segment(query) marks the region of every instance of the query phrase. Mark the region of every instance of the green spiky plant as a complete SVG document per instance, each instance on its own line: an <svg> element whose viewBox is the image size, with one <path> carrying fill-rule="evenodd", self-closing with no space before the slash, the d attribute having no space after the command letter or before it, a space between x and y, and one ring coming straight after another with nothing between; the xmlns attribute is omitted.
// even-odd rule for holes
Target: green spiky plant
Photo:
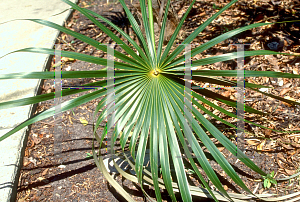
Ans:
<svg viewBox="0 0 300 202"><path fill-rule="evenodd" d="M176 201L175 192L179 192L183 201L192 201L192 195L212 198L216 201L246 201L252 198L260 198L267 201L275 201L297 196L299 193L277 198L266 198L266 195L253 194L246 186L225 158L210 139L206 131L215 138L230 152L234 155L238 152L239 160L254 171L265 177L268 175L259 168L221 132L199 112L199 109L232 128L236 129L236 126L215 115L204 107L201 102L231 117L240 118L234 114L214 104L204 97L210 98L224 103L232 107L236 107L236 101L224 97L207 89L191 90L193 109L189 109L193 116L190 121L193 130L187 130L187 134L183 133L184 126L188 124L184 116L184 56L178 56L184 50L184 46L178 46L174 51L170 51L185 20L195 1L193 0L180 22L168 44L163 50L163 40L167 17L167 11L164 15L158 44L155 44L153 16L151 0L148 0L148 7L149 19L146 12L147 6L144 0L140 0L142 10L143 24L146 36L143 35L136 21L123 0L119 0L125 11L136 35L141 45L140 46L117 26L95 12L82 8L67 0L62 0L91 20L96 25L124 50L130 57L118 51L114 51L115 57L124 62L115 62L115 122L108 121L101 135L95 134L99 124L107 118L106 99L106 89L97 90L93 92L63 103L61 108L63 112L100 97L104 96L96 108L95 115L102 109L94 128L94 137L101 146L107 132L115 125L112 144L119 138L123 151L122 156L129 164L135 172L135 176L124 171L114 162L115 168L126 178L140 184L144 194L151 200L150 196L143 189L144 184L154 186L157 201L162 201L160 189L166 189L172 201ZM250 195L232 194L226 192L201 147L200 142L206 147L214 159L234 182ZM193 80L204 81L225 86L236 86L237 82L214 77L219 76L237 77L237 70L196 70L192 72ZM236 29L225 33L201 45L190 52L192 57L235 35L247 30L258 27L273 24L271 23L258 23ZM107 47L102 45L97 41L49 21L37 19L26 19L31 21L57 29L99 49L108 53ZM55 93L49 93L43 95L0 103L0 109L27 105L53 99ZM104 165L103 158L93 150L93 155L96 163L106 178L122 195L127 201L134 201L131 197L109 174ZM0 138L0 141L8 137L26 126L54 115L56 111L54 107L36 115L20 124ZM53 79L53 72L27 72L1 75L0 79ZM105 70L89 71L62 72L62 78L107 78L107 71ZM200 26L184 40L182 44L189 44L215 19L224 11L238 1L233 0ZM61 51L62 56L97 64L107 66L106 59L73 52ZM245 77L265 77L300 78L300 75L268 71L244 71ZM193 61L193 67L230 60L238 58L237 53L230 53ZM41 53L54 55L55 51L51 49L31 47L12 52L22 52ZM119 32L136 50L132 49L93 16L102 20ZM245 57L261 55L284 54L271 51L260 50L256 51L245 51ZM196 187L189 184L187 173L194 173L204 186ZM183 156L183 148L186 152L188 147L185 138L188 134L191 138L187 139L193 154L199 158L192 158L191 154L187 153L188 162L178 156ZM259 116L268 114L245 105L245 111ZM77 90L67 89L62 91L62 96L88 91L87 89ZM199 167L203 169L210 181L218 191L213 191L200 172ZM262 92L266 95L294 105L299 105L300 103ZM258 92L263 86L245 82L245 87ZM150 155L150 167L143 167L147 148ZM107 80L86 84L86 86L100 85L107 88ZM129 142L129 153L125 151L125 146ZM266 128L245 119L245 122ZM169 10L170 0L168 0L165 10ZM159 172L163 175L161 180Z"/></svg>

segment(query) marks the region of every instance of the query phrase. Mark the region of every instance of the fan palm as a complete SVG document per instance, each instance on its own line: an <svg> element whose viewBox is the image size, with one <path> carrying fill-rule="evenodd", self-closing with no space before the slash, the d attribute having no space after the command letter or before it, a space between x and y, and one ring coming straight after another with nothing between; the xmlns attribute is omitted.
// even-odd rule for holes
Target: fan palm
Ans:
<svg viewBox="0 0 300 202"><path fill-rule="evenodd" d="M210 98L237 108L236 101L222 96L207 89L194 89L190 92L191 96L191 103L190 108L186 108L185 95L185 56L179 54L184 50L184 46L178 46L174 51L170 52L178 34L195 1L191 3L167 45L164 49L162 44L167 20L167 11L164 15L158 44L155 44L154 27L151 0L148 0L148 18L147 7L145 0L140 0L145 36L123 0L119 0L125 11L133 29L140 43L140 46L121 29L110 21L96 13L85 8L81 8L68 0L62 0L87 17L124 50L129 56L114 50L88 37L46 20L34 19L26 19L31 21L57 29L99 49L107 53L114 51L114 56L123 62L114 62L115 81L106 80L90 83L84 86L102 85L104 88L63 103L60 111L66 111L97 98L104 96L96 108L95 116L101 111L94 128L94 136L100 145L110 129L114 128L111 140L111 148L113 153L113 143L119 138L123 151L122 156L135 172L135 176L124 171L114 162L115 167L124 177L140 184L145 195L150 198L143 188L144 184L152 185L155 189L156 201L162 201L160 189L166 189L172 201L177 201L174 192L179 192L183 201L192 201L192 195L212 198L216 201L243 201L254 197L263 198L263 195L255 195L244 183L208 136L207 132L215 138L230 152L251 169L263 176L268 176L256 165L209 121L199 112L201 110L230 127L237 129L235 125L220 118L205 108L203 103L231 117L241 119L236 115L216 105L205 98ZM202 81L225 86L236 86L238 82L214 77L219 76L237 77L238 72L234 70L192 70L193 81ZM246 196L237 194L230 194L226 192L201 147L200 142L206 147L214 159L234 182L251 195ZM258 23L236 29L225 33L213 39L186 53L192 57L229 38L249 29L272 24L273 23ZM52 99L55 93L49 93L43 95L0 103L0 109L32 104ZM55 115L55 107L34 115L1 137L0 141L8 137L23 128L33 123ZM93 149L95 162L109 182L129 201L133 200L129 194L110 176L104 165L102 156ZM0 79L53 79L53 72L25 72L1 75ZM62 78L106 78L108 74L107 68L96 71L88 71L62 72ZM189 44L215 19L224 11L238 1L233 0L196 29L182 43ZM60 51L63 56L101 65L108 66L108 60L74 52ZM268 71L243 71L245 77L269 77L300 78L300 75ZM238 58L239 53L226 54L193 61L193 67L230 60ZM203 185L203 188L192 186L188 182L186 165L191 168ZM54 55L55 51L51 49L31 47L12 52L22 52L41 53ZM244 51L245 57L260 55L282 54L271 50ZM108 24L121 34L135 49L131 48L100 22L95 17ZM107 105L108 99L107 92L109 88L114 88L115 95L114 99L115 105ZM62 97L89 90L85 89L79 90L67 89L62 91ZM210 181L219 191L213 191L200 172L200 168L204 171ZM300 103L262 92L264 94L294 105L299 105ZM106 127L99 136L96 132L99 124L108 118ZM245 111L259 115L267 114L254 109L245 104ZM256 91L263 86L245 82L246 88ZM150 158L150 168L143 165L145 157L149 152ZM289 196L263 200L274 201L291 197L300 193ZM167 0L165 11L169 10L170 0ZM124 149L129 142L129 153ZM247 123L259 125L242 118ZM186 113L192 114L187 120ZM114 116L108 115L114 110Z"/></svg>

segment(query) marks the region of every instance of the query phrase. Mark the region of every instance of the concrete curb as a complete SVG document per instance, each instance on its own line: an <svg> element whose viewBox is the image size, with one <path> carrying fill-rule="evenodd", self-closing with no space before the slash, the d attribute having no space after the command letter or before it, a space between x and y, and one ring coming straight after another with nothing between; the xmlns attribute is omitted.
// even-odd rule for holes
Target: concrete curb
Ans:
<svg viewBox="0 0 300 202"><path fill-rule="evenodd" d="M0 202L16 201L17 189L19 180L20 170L23 164L23 158L27 142L28 135L30 128L26 127L4 140L0 142ZM23 22L15 21L0 25L0 56L4 55L9 52L23 48L30 47L40 47L53 48L60 31L31 22L20 20ZM62 25L69 19L73 10L70 10L56 16L51 16L70 8L67 4L58 0L47 0L43 1L33 0L13 0L11 1L4 1L0 2L1 13L0 18L0 23L15 19L46 19L52 22ZM5 74L14 72L37 71L43 71L50 68L51 62L53 56L30 53L15 53L0 59L0 73ZM0 103L12 100L35 96L40 94L43 81L39 80L16 80L0 80L1 89L0 90ZM18 107L7 109L0 110L0 137L33 115L38 104L35 105ZM77 4L78 0L71 0L73 2Z"/></svg>

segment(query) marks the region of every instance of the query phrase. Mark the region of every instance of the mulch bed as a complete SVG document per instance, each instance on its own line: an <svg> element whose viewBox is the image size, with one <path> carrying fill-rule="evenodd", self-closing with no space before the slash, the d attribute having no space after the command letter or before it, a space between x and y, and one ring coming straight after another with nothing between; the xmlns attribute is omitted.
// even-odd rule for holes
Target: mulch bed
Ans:
<svg viewBox="0 0 300 202"><path fill-rule="evenodd" d="M33 124L29 136L19 183L17 201L121 201L125 200L108 183L96 166L93 159L90 155L92 151L92 133L93 113L101 97L66 112L62 113L61 130L62 137L59 141L54 139L54 127L56 123L52 117ZM245 124L252 134L245 134L245 151L247 156L264 171L268 173L275 171L277 177L282 178L296 173L299 167L300 135L278 133ZM253 23L281 21L295 19L300 13L300 1L268 1L258 0L254 1L241 1L227 10L201 33L193 42L192 48L230 30ZM246 43L251 44L245 50L254 50L265 49L284 52L300 52L300 46L299 23L287 23L256 28L242 33L223 42L195 56L195 59L236 51L235 46L229 45L235 43ZM299 107L295 107L253 91L246 91L245 98L253 108L271 113L270 117L260 118L246 114L250 121L278 130L300 130ZM298 190L300 185L298 179L278 183L278 186L264 189L263 184L258 175L246 167L225 149L220 146L220 150L231 164L248 188L256 193L272 193L282 196ZM280 55L271 55L245 58L245 70L271 70L299 74L299 68L300 58ZM230 1L215 1L214 7L210 0L198 0L183 27L186 37L221 7ZM275 88L268 93L300 101L299 83L299 79L247 78L250 83L269 85ZM128 23L119 4L106 5L106 1L96 0L80 0L79 6L87 8L107 17L124 29L128 29ZM66 23L66 27L92 38L102 43L111 43L110 39L98 28L85 17L75 10L70 20ZM66 34L61 34L58 38L59 43L63 43L62 50L74 51L100 57L106 58L106 54ZM71 71L96 70L104 67L84 62L63 58L62 71ZM241 193L245 194L222 170L219 165L211 161L212 165L225 188L229 192ZM117 174L114 178L131 194L136 201L146 200L139 186L125 179ZM235 69L237 65L236 60L204 66L198 69ZM63 81L63 86L78 86L102 79L69 79ZM223 133L234 141L234 131L225 128L217 121L207 116ZM54 100L38 103L37 113L54 106ZM45 80L42 94L54 92L53 80ZM184 14L187 6L178 1L174 6L180 17ZM215 90L226 97L236 98L236 90ZM62 98L62 102L95 91L91 90ZM61 143L59 156L54 156L54 148ZM218 102L212 101L220 106L234 113L233 109ZM220 113L220 117L234 124L234 119L225 116ZM198 185L194 175L189 175L191 181ZM154 191L149 187L148 194L155 196ZM167 194L163 194L164 199L168 201ZM54 71L53 62L50 71ZM87 125L83 125L83 120L87 121ZM212 138L216 145L219 143ZM105 148L101 153L105 155ZM177 42L183 42L179 38Z"/></svg>

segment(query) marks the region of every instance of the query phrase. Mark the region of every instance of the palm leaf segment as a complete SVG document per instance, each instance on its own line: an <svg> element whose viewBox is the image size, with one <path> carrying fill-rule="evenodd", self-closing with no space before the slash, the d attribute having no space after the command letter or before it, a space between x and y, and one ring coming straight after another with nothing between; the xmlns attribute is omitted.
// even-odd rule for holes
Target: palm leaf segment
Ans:
<svg viewBox="0 0 300 202"><path fill-rule="evenodd" d="M206 89L193 90L191 93L192 97L192 108L188 108L186 112L184 100L185 95L184 74L184 56L177 57L183 50L185 46L178 46L171 54L170 51L187 15L195 2L193 1L184 15L163 53L162 44L167 17L167 13L165 11L158 46L155 45L151 0L148 0L148 6L149 20L146 11L147 6L144 0L140 0L141 8L146 36L144 37L135 19L125 4L124 0L120 0L134 31L140 42L140 46L123 31L107 19L92 11L80 7L67 0L62 0L88 18L117 43L130 57L118 51L114 51L114 56L124 62L115 62L115 81L114 86L108 86L106 80L85 85L101 85L107 88L114 88L115 94L113 107L107 107L106 89L102 89L66 102L62 104L62 111L65 111L94 99L104 96L96 108L95 117L100 110L94 129L94 136L101 146L108 131L114 128L111 140L111 151L114 155L113 146L115 141L119 140L123 150L122 156L130 165L137 175L132 175L125 172L114 162L115 167L124 177L140 184L142 189L147 197L152 198L143 190L143 184L153 185L155 189L156 200L162 201L160 188L166 189L172 200L176 201L175 192L180 192L183 201L192 201L192 195L202 196L224 201L242 201L254 197L263 198L264 195L254 195L246 186L231 166L210 139L204 129L214 137L229 151L234 155L238 154L239 160L256 172L264 176L268 175L259 168L197 110L200 109L232 128L237 128L234 125L218 117L201 105L199 101L208 105L231 117L240 118L202 97L206 96L236 108L236 101L221 96ZM245 196L234 194L227 194L201 147L199 142L203 143L215 160L234 182L251 195ZM211 76L237 76L237 71L200 71L193 71L193 79L226 86L237 86L236 82L218 78L214 78ZM272 23L257 23L228 32L190 51L191 57L241 32L257 27L267 25ZM107 53L107 47L92 39L51 22L43 20L27 19L35 22L54 28L73 36ZM0 103L0 109L25 105L52 99L54 93L28 98ZM32 72L1 75L0 79L53 79L53 72ZM96 163L107 179L128 201L133 201L130 196L108 173L104 165L102 157L93 150ZM2 140L24 127L38 121L54 115L55 111L51 108L24 122L0 138ZM107 77L107 70L97 71L62 72L62 78L72 78ZM199 27L184 40L183 44L188 44L215 19L225 10L238 0L233 0ZM78 53L61 51L63 57L69 57L101 65L107 65L106 59L98 58ZM193 61L194 67L237 58L237 53L230 53L218 56ZM300 78L300 76L285 73L245 71L245 77L260 76L295 78ZM192 168L204 187L201 188L189 185L186 168ZM120 33L135 48L137 53L101 23L92 16L98 18L107 23ZM26 52L50 54L54 55L54 50L42 48L27 48L13 52ZM261 50L259 51L246 51L245 56L280 54L276 52ZM200 173L199 166L204 171L211 182L219 191L213 191ZM108 118L106 127L99 136L96 131L102 121ZM87 90L63 90L62 95L64 96L86 91ZM245 105L245 111L263 115L264 113ZM262 86L245 82L247 88L256 90ZM144 166L145 155L150 155L150 166ZM299 105L299 103L281 98L282 101ZM184 116L185 112L193 115L187 121ZM165 10L169 10L170 0L168 0ZM287 198L292 196L271 199L272 201ZM129 142L129 152L125 149ZM246 122L260 126L260 125L244 120ZM114 111L114 116L107 115Z"/></svg>

